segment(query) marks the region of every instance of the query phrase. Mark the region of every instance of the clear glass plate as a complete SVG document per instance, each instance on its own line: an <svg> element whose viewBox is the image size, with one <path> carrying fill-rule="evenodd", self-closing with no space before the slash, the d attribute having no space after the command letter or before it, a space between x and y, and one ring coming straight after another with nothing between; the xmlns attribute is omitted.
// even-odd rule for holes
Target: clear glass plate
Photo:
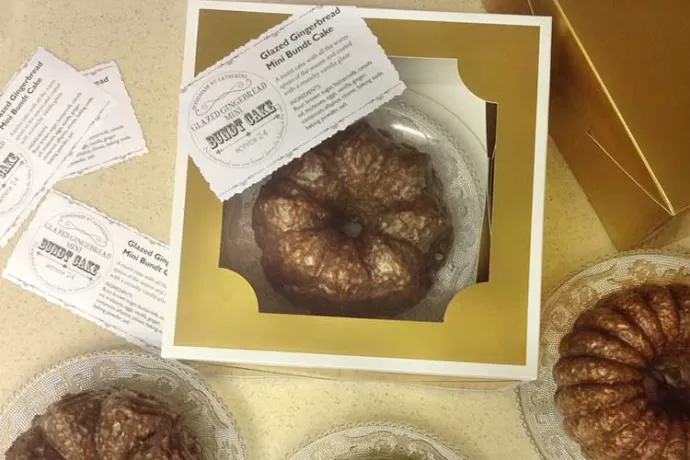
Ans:
<svg viewBox="0 0 690 460"><path fill-rule="evenodd" d="M371 422L369 423L337 428L305 444L294 453L287 460L469 460L466 456L449 447L433 435L422 431L416 428L387 422Z"/></svg>
<svg viewBox="0 0 690 460"><path fill-rule="evenodd" d="M4 458L5 453L15 439L30 427L34 417L45 412L48 406L56 402L67 394L106 388L114 385L150 394L169 404L174 410L182 415L184 422L197 437L201 445L206 460L246 460L245 448L236 424L224 403L193 369L142 351L113 350L78 356L57 364L36 377L16 393L0 414L0 457Z"/></svg>
<svg viewBox="0 0 690 460"><path fill-rule="evenodd" d="M454 114L453 134L427 114L448 110L430 99L407 90L403 95L380 107L367 117L372 125L391 134L393 138L430 155L434 168L443 186L446 202L451 212L454 229L454 239L447 262L437 273L437 280L425 299L413 308L399 315L397 319L424 321L442 321L448 304L455 293L476 282L485 197L483 182L478 180L472 158L486 157L486 151L475 135ZM220 265L241 274L254 287L262 312L286 312L285 305L290 305L266 282L260 262L261 252L255 242L252 227L252 210L260 189L266 179L227 201L225 205L223 223L223 236ZM307 313L294 309L292 313Z"/></svg>
<svg viewBox="0 0 690 460"><path fill-rule="evenodd" d="M524 425L541 457L546 460L586 460L577 443L569 439L562 428L562 418L554 402L556 387L552 375L552 369L559 357L558 348L562 337L571 330L578 316L607 294L629 286L650 282L662 283L679 282L690 284L690 259L681 256L656 252L631 252L593 264L570 278L547 297L542 306L539 368L537 380L520 386L517 390L518 403Z"/></svg>

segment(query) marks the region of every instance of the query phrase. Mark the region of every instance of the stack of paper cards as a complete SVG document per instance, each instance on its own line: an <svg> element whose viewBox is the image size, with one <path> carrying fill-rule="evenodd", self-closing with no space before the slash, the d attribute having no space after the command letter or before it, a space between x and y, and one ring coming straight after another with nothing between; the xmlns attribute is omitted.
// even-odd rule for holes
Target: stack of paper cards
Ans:
<svg viewBox="0 0 690 460"><path fill-rule="evenodd" d="M58 180L90 172L146 152L146 144L118 69L112 62L81 73L43 48L39 48L12 78L0 95L0 246L5 245L23 221Z"/></svg>
<svg viewBox="0 0 690 460"><path fill-rule="evenodd" d="M82 74L115 99L117 107L108 114L96 127L86 141L82 149L76 152L62 168L61 178L70 178L97 170L148 152L145 139L117 65L113 61L82 72Z"/></svg>
<svg viewBox="0 0 690 460"><path fill-rule="evenodd" d="M76 150L80 149L84 140L97 122L114 106L114 99L70 66L42 48L35 52L11 80L0 96L0 162L2 166L0 180L0 244L4 245L24 219L59 178L59 171Z"/></svg>
<svg viewBox="0 0 690 460"><path fill-rule="evenodd" d="M163 307L167 291L168 247L66 196L50 190L58 181L94 171L147 152L146 142L117 65L113 61L81 72L40 47L20 68L0 94L0 246L6 244L29 214L44 199L27 231L22 235L3 273L5 278L142 346L159 348Z"/></svg>

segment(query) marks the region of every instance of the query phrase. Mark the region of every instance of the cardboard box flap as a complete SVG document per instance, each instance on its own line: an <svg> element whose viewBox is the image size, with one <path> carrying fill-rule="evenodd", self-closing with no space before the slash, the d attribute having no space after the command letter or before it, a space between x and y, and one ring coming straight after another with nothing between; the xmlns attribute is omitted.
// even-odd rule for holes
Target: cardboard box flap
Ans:
<svg viewBox="0 0 690 460"><path fill-rule="evenodd" d="M583 46L605 89L615 103L614 105L646 165L651 169L653 177L661 188L674 213L690 204L690 198L684 179L690 171L690 158L687 154L690 144L690 137L687 133L687 124L690 119L690 61L686 58L690 45L690 35L687 29L687 21L690 16L690 2L683 0L672 0L661 5L653 2L630 2L623 9L619 2L605 1L584 4L577 0L559 0L560 6Z"/></svg>
<svg viewBox="0 0 690 460"><path fill-rule="evenodd" d="M497 12L557 16L556 35L561 45L554 50L554 74L561 74L553 82L583 80L581 75L568 79L568 72L590 71L619 125L614 131L610 126L594 126L589 133L617 164L652 198L674 215L690 204L690 195L686 190L684 178L690 171L690 158L686 153L690 147L690 138L685 131L690 116L690 62L685 57L690 46L690 36L687 32L687 19L690 15L690 2L683 0L670 0L662 5L644 1L627 2L624 7L614 1L586 2L574 0L484 0L489 10ZM576 47L584 62L572 67L560 59L573 59L573 49L564 52L563 47ZM573 93L573 88L563 87L563 91ZM590 113L604 113L599 109ZM616 131L622 131L625 138Z"/></svg>
<svg viewBox="0 0 690 460"><path fill-rule="evenodd" d="M625 170L638 185L673 214L690 205L690 195L686 190L683 178L690 172L690 159L686 153L690 145L690 138L685 131L690 115L690 61L684 58L690 46L690 36L687 32L685 23L690 14L690 3L682 0L674 0L662 7L650 2L632 2L622 9L620 4L609 1L586 3L575 0L531 0L531 6L536 14L549 14L560 17L572 39L579 48L625 133L627 140L620 138L607 127L602 126L599 133L591 133L611 158ZM571 68L562 69L560 61L555 68L568 72ZM561 36L562 40L568 45L568 39ZM565 28L557 33L563 35ZM629 144L625 149L621 144Z"/></svg>
<svg viewBox="0 0 690 460"><path fill-rule="evenodd" d="M689 205L690 195L685 190L684 179L690 171L690 161L686 153L690 145L685 126L690 118L690 66L684 56L690 47L690 37L684 23L690 15L690 3L684 0L670 0L662 5L648 2L579 2L575 0L483 0L490 12L546 15L554 17L554 35L552 95L552 112L550 131L619 250L631 247ZM633 225L627 212L635 213Z"/></svg>
<svg viewBox="0 0 690 460"><path fill-rule="evenodd" d="M640 187L645 194L662 208L671 213L671 206L655 179L626 128L587 55L576 31L569 26L563 11L556 2L549 0L534 0L533 5L539 12L557 17L557 35L560 45L554 55L554 73L559 77L554 80L554 89L563 96L564 101L569 105L571 110L581 113L583 121L578 128L582 130L577 135L587 136L599 149L604 154L632 180L636 187Z"/></svg>

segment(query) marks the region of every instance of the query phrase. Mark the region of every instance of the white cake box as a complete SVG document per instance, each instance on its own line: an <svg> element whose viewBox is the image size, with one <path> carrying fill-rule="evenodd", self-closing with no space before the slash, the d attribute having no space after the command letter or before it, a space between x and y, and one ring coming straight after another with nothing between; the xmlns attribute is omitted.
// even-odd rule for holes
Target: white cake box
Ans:
<svg viewBox="0 0 690 460"><path fill-rule="evenodd" d="M470 172L472 211L453 214L462 263L441 269L460 288L451 292L446 302L426 302L399 317L388 319L317 316L284 304L263 282L247 210L251 208L251 189L222 203L212 191L184 149L178 151L171 238L173 278L180 282L170 293L162 352L164 357L252 366L257 370L276 365L304 375L369 376L399 378L477 388L498 388L537 377L541 282L541 255L547 131L551 28L549 18L371 9L359 9L408 88L401 96L372 115L404 141L416 142L413 136L426 135L431 157L437 152L456 151L461 166L435 167L445 183L456 180L467 188ZM236 3L217 1L189 1L183 77L185 81L292 14L304 12L308 6Z"/></svg>

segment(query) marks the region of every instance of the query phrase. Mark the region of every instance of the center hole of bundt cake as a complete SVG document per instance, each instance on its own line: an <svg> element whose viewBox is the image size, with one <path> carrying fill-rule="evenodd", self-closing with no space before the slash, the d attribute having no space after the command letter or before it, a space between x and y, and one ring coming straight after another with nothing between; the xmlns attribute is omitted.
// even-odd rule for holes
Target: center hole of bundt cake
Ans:
<svg viewBox="0 0 690 460"><path fill-rule="evenodd" d="M342 223L340 227L343 234L351 238L357 238L361 234L363 229L362 225L354 221L347 220Z"/></svg>
<svg viewBox="0 0 690 460"><path fill-rule="evenodd" d="M687 411L690 407L690 355L686 352L675 353L661 356L648 365L645 378L643 382L649 400L654 403L667 409Z"/></svg>

